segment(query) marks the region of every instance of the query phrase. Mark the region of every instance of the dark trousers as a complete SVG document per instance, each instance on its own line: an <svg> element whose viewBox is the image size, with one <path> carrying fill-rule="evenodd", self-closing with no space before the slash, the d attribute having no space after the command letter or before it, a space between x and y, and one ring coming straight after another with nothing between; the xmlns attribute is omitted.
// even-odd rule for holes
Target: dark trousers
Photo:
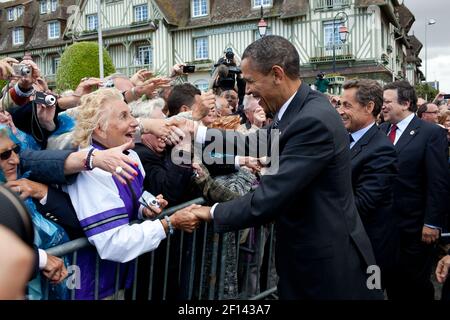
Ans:
<svg viewBox="0 0 450 320"><path fill-rule="evenodd" d="M427 244L421 241L421 232L412 233L400 232L400 247L398 264L395 268L394 277L390 286L386 288L389 300L434 300L434 288L430 278L431 276L433 262L436 252L436 246Z"/></svg>

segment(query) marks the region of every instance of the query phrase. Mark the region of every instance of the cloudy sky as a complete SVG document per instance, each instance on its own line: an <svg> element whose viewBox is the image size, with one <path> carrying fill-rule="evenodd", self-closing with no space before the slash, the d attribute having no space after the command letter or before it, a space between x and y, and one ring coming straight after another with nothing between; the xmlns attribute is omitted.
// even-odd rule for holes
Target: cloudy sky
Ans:
<svg viewBox="0 0 450 320"><path fill-rule="evenodd" d="M412 27L410 34L414 33L419 40L425 45L425 23L431 18L436 20L436 24L428 27L427 35L428 59L428 76L427 81L439 80L440 84L440 90L450 94L450 0L404 0L404 4L408 7L415 16L416 20ZM422 66L422 70L425 75L425 48L422 48L421 57L423 61Z"/></svg>

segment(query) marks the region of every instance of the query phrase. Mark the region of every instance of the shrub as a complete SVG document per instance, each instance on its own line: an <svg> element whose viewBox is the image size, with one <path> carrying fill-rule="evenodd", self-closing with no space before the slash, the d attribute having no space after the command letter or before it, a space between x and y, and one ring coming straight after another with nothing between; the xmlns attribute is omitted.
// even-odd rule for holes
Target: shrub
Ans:
<svg viewBox="0 0 450 320"><path fill-rule="evenodd" d="M56 80L56 88L59 93L66 90L75 90L83 77L99 77L98 44L94 42L79 42L73 44L66 49L63 54L57 71ZM109 75L115 72L115 68L112 62L112 60L107 51L103 48L104 72L105 76Z"/></svg>

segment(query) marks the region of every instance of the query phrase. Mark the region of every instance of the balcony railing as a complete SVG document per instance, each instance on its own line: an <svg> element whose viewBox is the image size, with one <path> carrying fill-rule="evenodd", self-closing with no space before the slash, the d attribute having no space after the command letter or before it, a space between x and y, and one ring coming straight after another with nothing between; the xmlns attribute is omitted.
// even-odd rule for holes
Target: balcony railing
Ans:
<svg viewBox="0 0 450 320"><path fill-rule="evenodd" d="M314 56L311 57L310 60L311 63L325 62L333 62L333 45L328 45L326 46L315 47L315 51ZM347 43L348 44L336 44L336 61L343 61L354 60L355 58L351 50L351 45Z"/></svg>
<svg viewBox="0 0 450 320"><path fill-rule="evenodd" d="M351 4L351 0L314 0L314 9L317 10L324 10L336 8L339 8L352 5Z"/></svg>

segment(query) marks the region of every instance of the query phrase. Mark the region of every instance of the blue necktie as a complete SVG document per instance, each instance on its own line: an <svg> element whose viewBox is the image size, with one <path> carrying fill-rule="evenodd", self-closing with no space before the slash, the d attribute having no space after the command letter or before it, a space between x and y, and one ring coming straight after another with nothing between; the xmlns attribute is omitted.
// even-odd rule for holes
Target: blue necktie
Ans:
<svg viewBox="0 0 450 320"><path fill-rule="evenodd" d="M354 140L351 134L349 134L349 139L350 145L353 141L354 143Z"/></svg>

